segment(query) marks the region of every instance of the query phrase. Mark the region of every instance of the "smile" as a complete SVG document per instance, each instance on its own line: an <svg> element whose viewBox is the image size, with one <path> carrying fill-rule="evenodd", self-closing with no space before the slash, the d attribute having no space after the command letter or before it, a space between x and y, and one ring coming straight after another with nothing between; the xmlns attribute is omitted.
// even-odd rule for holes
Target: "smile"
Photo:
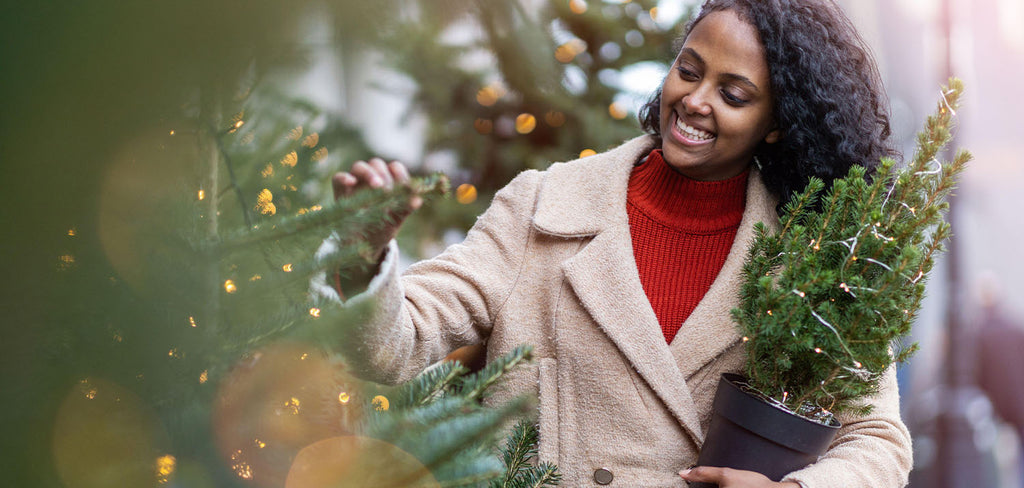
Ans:
<svg viewBox="0 0 1024 488"><path fill-rule="evenodd" d="M685 124L677 114L675 123L675 127L681 134L694 141L708 141L715 138L714 134Z"/></svg>

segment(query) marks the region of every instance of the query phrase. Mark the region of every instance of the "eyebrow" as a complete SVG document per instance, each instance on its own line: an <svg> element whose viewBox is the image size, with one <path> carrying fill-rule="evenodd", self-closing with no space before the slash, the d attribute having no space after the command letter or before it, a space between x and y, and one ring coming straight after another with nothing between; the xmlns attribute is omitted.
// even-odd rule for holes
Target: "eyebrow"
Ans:
<svg viewBox="0 0 1024 488"><path fill-rule="evenodd" d="M732 81L747 85L757 92L760 92L760 88L747 77L733 73L724 73L722 76ZM706 61L692 48L686 47L681 50L681 53L685 53L695 58L697 62L703 65L706 65Z"/></svg>

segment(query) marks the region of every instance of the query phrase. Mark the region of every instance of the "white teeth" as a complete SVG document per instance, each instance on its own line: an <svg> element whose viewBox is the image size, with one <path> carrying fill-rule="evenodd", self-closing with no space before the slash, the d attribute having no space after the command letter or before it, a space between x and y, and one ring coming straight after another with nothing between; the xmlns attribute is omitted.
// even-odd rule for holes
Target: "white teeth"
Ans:
<svg viewBox="0 0 1024 488"><path fill-rule="evenodd" d="M677 117L676 122L676 128L693 139L701 141L713 139L714 135L710 133L685 124L681 119Z"/></svg>

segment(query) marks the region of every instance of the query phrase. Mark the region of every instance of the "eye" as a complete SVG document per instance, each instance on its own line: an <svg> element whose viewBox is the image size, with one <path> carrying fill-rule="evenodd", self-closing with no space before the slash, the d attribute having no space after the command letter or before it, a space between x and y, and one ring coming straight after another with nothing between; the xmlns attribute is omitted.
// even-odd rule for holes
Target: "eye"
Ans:
<svg viewBox="0 0 1024 488"><path fill-rule="evenodd" d="M676 67L676 68L684 80L693 81L699 78L698 74L687 66L680 65Z"/></svg>
<svg viewBox="0 0 1024 488"><path fill-rule="evenodd" d="M727 103L738 106L748 104L749 100L736 95L725 89L722 89L721 92Z"/></svg>

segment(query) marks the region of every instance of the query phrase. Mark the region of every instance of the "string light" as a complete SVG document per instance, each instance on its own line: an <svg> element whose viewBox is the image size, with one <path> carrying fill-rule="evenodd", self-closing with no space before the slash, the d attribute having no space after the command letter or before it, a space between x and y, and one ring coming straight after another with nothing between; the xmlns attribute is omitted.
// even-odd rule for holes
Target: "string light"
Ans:
<svg viewBox="0 0 1024 488"><path fill-rule="evenodd" d="M609 113L611 117L617 120L625 119L629 115L622 103L616 102L609 105Z"/></svg>
<svg viewBox="0 0 1024 488"><path fill-rule="evenodd" d="M312 317L316 318L320 318L321 310L318 308L309 308L309 313Z"/></svg>
<svg viewBox="0 0 1024 488"><path fill-rule="evenodd" d="M224 284L224 288L227 293L232 294L236 292L237 288L233 280L229 279L227 280L226 280Z"/></svg>
<svg viewBox="0 0 1024 488"><path fill-rule="evenodd" d="M474 121L474 128L479 134L483 135L487 135L493 132L493 121L486 119L479 118Z"/></svg>
<svg viewBox="0 0 1024 488"><path fill-rule="evenodd" d="M459 185L456 189L456 200L461 204L468 204L474 202L477 198L477 190L475 186L471 184L466 183Z"/></svg>
<svg viewBox="0 0 1024 488"><path fill-rule="evenodd" d="M203 189L199 189L197 193L197 199L201 201L205 199L205 192Z"/></svg>
<svg viewBox="0 0 1024 488"><path fill-rule="evenodd" d="M193 316L189 316L189 322L190 326L194 328L197 327L197 324Z"/></svg>
<svg viewBox="0 0 1024 488"><path fill-rule="evenodd" d="M523 113L518 115L515 122L516 130L519 134L528 134L536 128L536 118L531 114L527 113Z"/></svg>
<svg viewBox="0 0 1024 488"><path fill-rule="evenodd" d="M563 125L566 121L566 117L564 113L557 111L548 111L545 115L545 120L548 125L552 127L559 127Z"/></svg>
<svg viewBox="0 0 1024 488"><path fill-rule="evenodd" d="M318 133L314 132L305 137L302 142L302 146L306 147L311 148L315 147L319 141L319 137Z"/></svg>
<svg viewBox="0 0 1024 488"><path fill-rule="evenodd" d="M389 400L385 396L381 395L377 395L372 399L372 403L374 407L377 411L387 411L389 408Z"/></svg>
<svg viewBox="0 0 1024 488"><path fill-rule="evenodd" d="M208 380L208 370L203 370L199 376L199 383L201 384L205 384Z"/></svg>
<svg viewBox="0 0 1024 488"><path fill-rule="evenodd" d="M283 265L282 268L283 271L289 273L293 271L293 265L290 263Z"/></svg>
<svg viewBox="0 0 1024 488"><path fill-rule="evenodd" d="M317 150L311 155L311 160L315 162L319 162L325 160L328 156L328 150L326 147L322 147Z"/></svg>
<svg viewBox="0 0 1024 488"><path fill-rule="evenodd" d="M298 157L296 151L291 151L281 159L280 164L283 166L294 167L297 165Z"/></svg>
<svg viewBox="0 0 1024 488"><path fill-rule="evenodd" d="M347 392L343 391L339 393L338 398L339 403L343 404L347 404L351 401L351 397Z"/></svg>
<svg viewBox="0 0 1024 488"><path fill-rule="evenodd" d="M158 483L167 483L170 477L174 472L176 468L176 458L171 455L166 455L156 458L156 474Z"/></svg>

